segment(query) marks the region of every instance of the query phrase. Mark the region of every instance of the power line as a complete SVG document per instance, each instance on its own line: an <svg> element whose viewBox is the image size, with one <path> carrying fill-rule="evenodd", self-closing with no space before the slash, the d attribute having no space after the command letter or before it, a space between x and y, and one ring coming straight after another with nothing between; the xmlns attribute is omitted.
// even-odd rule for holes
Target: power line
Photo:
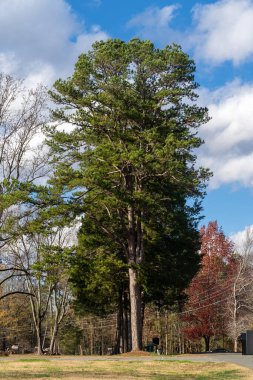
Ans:
<svg viewBox="0 0 253 380"><path fill-rule="evenodd" d="M219 300L218 300L212 303L198 307L198 308L188 310L186 311L176 313L180 315L183 314L192 313L201 309L209 307L219 303L223 302L227 300L227 298Z"/></svg>

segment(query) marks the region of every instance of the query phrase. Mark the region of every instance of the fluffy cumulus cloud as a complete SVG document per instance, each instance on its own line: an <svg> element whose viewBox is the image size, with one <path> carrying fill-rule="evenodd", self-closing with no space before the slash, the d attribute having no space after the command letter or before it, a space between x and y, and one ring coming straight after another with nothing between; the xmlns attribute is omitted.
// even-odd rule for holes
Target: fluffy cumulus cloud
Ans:
<svg viewBox="0 0 253 380"><path fill-rule="evenodd" d="M216 188L223 184L237 184L250 187L253 187L253 88L253 84L243 84L236 80L213 92L203 89L200 93L200 99L203 104L208 105L210 115L212 119L205 125L201 127L200 134L206 142L200 151L199 162L203 165L210 168L214 172L214 176L211 181L211 187Z"/></svg>
<svg viewBox="0 0 253 380"><path fill-rule="evenodd" d="M210 63L219 64L225 61L231 61L236 65L245 60L253 57L253 0L221 0L213 3L202 5L198 5L194 8L193 15L195 22L196 29L191 34L191 41L196 53L196 57L204 59Z"/></svg>
<svg viewBox="0 0 253 380"><path fill-rule="evenodd" d="M169 5L161 8L154 6L147 9L141 13L133 17L128 23L128 27L134 28L139 36L145 39L146 38L153 40L151 41L167 44L179 39L178 38L178 33L170 27L170 23L175 15L175 11L179 8L178 5Z"/></svg>
<svg viewBox="0 0 253 380"><path fill-rule="evenodd" d="M87 31L84 26L76 18L67 2L63 0L0 0L0 71L1 71L27 79L28 84L36 82L42 82L49 85L54 80L60 76L65 76L70 74L73 69L74 63L81 52L87 50L95 40L105 39L108 38L107 34L95 25L91 30Z"/></svg>

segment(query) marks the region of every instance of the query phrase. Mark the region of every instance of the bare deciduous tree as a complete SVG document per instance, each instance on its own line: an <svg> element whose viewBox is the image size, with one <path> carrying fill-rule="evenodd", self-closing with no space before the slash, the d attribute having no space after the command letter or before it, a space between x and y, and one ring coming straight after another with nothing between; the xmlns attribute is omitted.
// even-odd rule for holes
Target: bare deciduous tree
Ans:
<svg viewBox="0 0 253 380"><path fill-rule="evenodd" d="M25 276L25 271L14 266L7 266L5 245L10 242L28 219L28 215L33 215L35 210L28 210L20 192L18 195L19 183L34 183L46 176L49 170L47 149L42 144L43 139L42 128L47 120L47 93L45 87L39 86L33 90L29 90L24 87L22 81L13 78L0 72L0 198L0 244L1 274L0 285L6 284L10 278ZM1 296L2 299L9 295L22 292L19 288L15 289L13 288Z"/></svg>
<svg viewBox="0 0 253 380"><path fill-rule="evenodd" d="M0 74L0 168L0 179L15 179L25 181L33 181L41 176L45 175L45 156L41 147L41 128L47 120L46 106L47 94L45 90L42 86L38 86L35 90L28 90L23 87L22 81L17 80L7 75Z"/></svg>
<svg viewBox="0 0 253 380"><path fill-rule="evenodd" d="M13 283L13 277L19 277L20 279L18 286L15 282L15 291L29 295L34 325L36 331L37 339L38 354L42 354L44 350L45 339L43 337L47 332L50 338L49 351L52 355L57 349L55 344L59 330L60 325L68 309L71 299L69 290L68 277L64 260L63 250L69 247L73 244L73 229L59 228L46 235L40 234L33 234L29 236L21 236L15 241L11 241L6 248L7 255L6 260L6 266L13 269L10 275L5 281L9 280ZM51 328L47 329L48 325Z"/></svg>
<svg viewBox="0 0 253 380"><path fill-rule="evenodd" d="M0 198L0 249L11 236L14 228L10 228L9 224L13 224L12 220L15 218L20 221L23 215L27 215L27 209L25 213L24 199L16 197L10 197L11 192L17 189L17 184L21 182L35 183L42 180L48 173L50 169L48 163L48 155L47 150L43 142L42 128L47 120L47 93L44 87L40 86L33 90L29 90L24 87L22 81L17 80L8 75L0 73ZM15 228L19 227L17 222Z"/></svg>
<svg viewBox="0 0 253 380"><path fill-rule="evenodd" d="M237 352L238 348L238 336L249 327L253 320L253 297L252 293L253 277L253 264L252 260L253 248L253 230L249 228L246 233L245 238L241 246L238 250L238 254L236 256L234 267L230 282L230 288L227 306L227 333L234 343L234 351Z"/></svg>

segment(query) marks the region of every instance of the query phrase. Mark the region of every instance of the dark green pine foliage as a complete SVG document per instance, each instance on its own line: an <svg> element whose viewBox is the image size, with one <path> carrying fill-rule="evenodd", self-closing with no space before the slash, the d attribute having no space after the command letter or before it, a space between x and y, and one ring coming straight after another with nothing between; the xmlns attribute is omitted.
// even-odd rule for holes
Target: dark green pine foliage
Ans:
<svg viewBox="0 0 253 380"><path fill-rule="evenodd" d="M117 311L122 294L127 288L128 279L127 278L127 265L119 245L112 240L114 239L108 239L107 234L102 232L99 226L91 219L83 218L78 240L78 246L76 254L71 259L71 268L72 287L75 297L76 310L81 313L86 312L93 313L102 317ZM96 219L104 225L105 221L100 220L99 211L97 211ZM115 234L119 232L115 225ZM107 216L102 213L101 217Z"/></svg>
<svg viewBox="0 0 253 380"><path fill-rule="evenodd" d="M176 294L184 287L196 270L198 261L196 224L200 208L200 203L209 174L207 170L195 167L196 149L203 143L197 135L197 128L208 120L207 110L196 105L196 84L194 80L195 64L176 44L157 50L151 42L134 39L127 43L116 39L95 43L91 51L79 57L72 77L66 80L57 80L50 95L59 107L54 113L55 120L74 124L67 132L54 126L48 130L48 140L55 164L55 172L51 182L59 193L65 194L70 205L69 209L82 216L83 224L79 239L79 254L85 258L91 257L95 265L102 267L93 273L102 277L103 257L105 258L105 267L110 268L110 260L114 262L112 273L112 290L118 282L117 270L128 267L127 273L131 312L132 350L141 349L141 307L144 290L148 300L157 300L164 294L163 303L170 302L168 294Z"/></svg>
<svg viewBox="0 0 253 380"><path fill-rule="evenodd" d="M143 275L143 281L145 284L145 302L154 302L159 308L162 307L177 309L181 307L184 300L182 295L182 291L189 283L195 274L199 264L200 257L196 253L200 247L199 244L199 234L193 222L188 220L190 210L186 213L186 206L180 210L174 210L174 214L170 212L167 226L162 231L157 230L155 238L148 242L146 248L146 259L142 269Z"/></svg>

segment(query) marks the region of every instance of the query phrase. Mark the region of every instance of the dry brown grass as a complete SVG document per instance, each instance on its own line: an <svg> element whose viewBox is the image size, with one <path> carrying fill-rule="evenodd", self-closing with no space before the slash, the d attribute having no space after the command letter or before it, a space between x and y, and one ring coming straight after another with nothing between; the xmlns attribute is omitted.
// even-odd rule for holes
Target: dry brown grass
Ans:
<svg viewBox="0 0 253 380"><path fill-rule="evenodd" d="M57 380L61 379L68 380L78 380L82 379L86 380L103 379L114 380L118 379L127 380L131 380L135 379L142 380L228 380L253 380L252 371L227 363L196 363L185 361L145 361L127 360L121 361L110 358L110 360L99 360L85 361L77 360L73 357L69 358L62 357L58 360L48 358L24 357L13 357L0 360L0 379L13 379L22 380L27 379L31 380L36 379L45 379Z"/></svg>

